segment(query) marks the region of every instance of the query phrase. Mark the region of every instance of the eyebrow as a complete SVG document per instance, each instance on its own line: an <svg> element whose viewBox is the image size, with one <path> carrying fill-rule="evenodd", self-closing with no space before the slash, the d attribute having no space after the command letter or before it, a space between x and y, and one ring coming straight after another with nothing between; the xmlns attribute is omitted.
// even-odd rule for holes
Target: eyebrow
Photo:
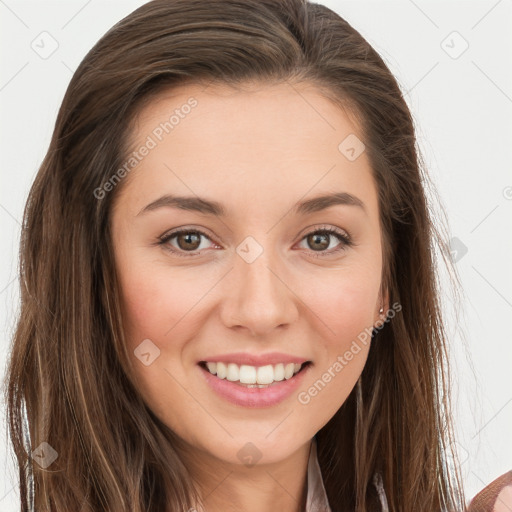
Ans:
<svg viewBox="0 0 512 512"><path fill-rule="evenodd" d="M216 201L209 200L195 196L178 196L167 194L146 205L136 216L164 207L169 207L181 209L219 217L226 217L226 211L222 204ZM326 194L322 195L296 203L293 208L294 214L305 215L320 211L336 205L342 205L355 206L360 208L366 213L365 205L359 198L351 194L344 192L338 192L336 193Z"/></svg>

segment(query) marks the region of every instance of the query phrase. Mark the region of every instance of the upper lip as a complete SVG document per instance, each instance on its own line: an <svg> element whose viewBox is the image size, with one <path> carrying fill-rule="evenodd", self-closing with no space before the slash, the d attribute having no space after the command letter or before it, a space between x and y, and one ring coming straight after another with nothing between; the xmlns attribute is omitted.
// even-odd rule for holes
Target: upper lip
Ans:
<svg viewBox="0 0 512 512"><path fill-rule="evenodd" d="M302 364L309 361L305 358L283 353L273 352L271 353L263 354L255 355L257 354L239 353L221 354L219 355L207 357L199 362L213 362L234 363L238 365L261 366L269 365L294 363Z"/></svg>

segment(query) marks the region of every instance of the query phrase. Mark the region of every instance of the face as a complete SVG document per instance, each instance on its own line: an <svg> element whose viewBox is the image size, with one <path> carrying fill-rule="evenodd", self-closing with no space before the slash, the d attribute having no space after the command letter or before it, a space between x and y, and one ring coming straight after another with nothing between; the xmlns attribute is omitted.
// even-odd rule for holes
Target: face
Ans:
<svg viewBox="0 0 512 512"><path fill-rule="evenodd" d="M370 345L368 334L387 308L386 296L381 293L382 251L377 193L367 156L359 142L364 137L348 115L309 85L263 85L238 91L222 86L183 86L159 96L141 111L130 139L141 160L126 177L111 217L116 264L120 279L126 339L134 362L137 387L153 412L196 452L223 463L242 464L249 455L269 464L285 459L310 440L332 417L348 397L364 367ZM262 383L268 387L247 387L251 382ZM335 194L335 200L313 200Z"/></svg>

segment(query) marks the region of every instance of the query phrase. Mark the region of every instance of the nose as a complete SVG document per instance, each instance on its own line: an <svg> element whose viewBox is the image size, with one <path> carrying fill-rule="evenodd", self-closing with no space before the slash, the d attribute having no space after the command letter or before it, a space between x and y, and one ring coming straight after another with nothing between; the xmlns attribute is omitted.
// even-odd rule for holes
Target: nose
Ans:
<svg viewBox="0 0 512 512"><path fill-rule="evenodd" d="M287 282L286 277L290 275L278 263L278 259L270 256L270 251L266 250L250 263L235 253L234 268L226 277L224 298L221 308L221 318L225 326L229 328L248 331L253 336L262 337L271 334L274 329L287 327L295 321L299 315L297 304L299 300L293 291L293 283Z"/></svg>

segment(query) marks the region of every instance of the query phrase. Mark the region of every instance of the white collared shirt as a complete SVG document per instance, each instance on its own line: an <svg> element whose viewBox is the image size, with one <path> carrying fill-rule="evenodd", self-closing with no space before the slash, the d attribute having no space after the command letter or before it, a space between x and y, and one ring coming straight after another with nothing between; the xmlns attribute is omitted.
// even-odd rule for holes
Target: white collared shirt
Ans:
<svg viewBox="0 0 512 512"><path fill-rule="evenodd" d="M318 462L316 438L313 438L309 456L307 474L307 495L305 512L332 512L329 504L324 486L320 467ZM376 488L379 498L381 504L382 512L389 512L387 500L380 473L374 473L373 483Z"/></svg>

